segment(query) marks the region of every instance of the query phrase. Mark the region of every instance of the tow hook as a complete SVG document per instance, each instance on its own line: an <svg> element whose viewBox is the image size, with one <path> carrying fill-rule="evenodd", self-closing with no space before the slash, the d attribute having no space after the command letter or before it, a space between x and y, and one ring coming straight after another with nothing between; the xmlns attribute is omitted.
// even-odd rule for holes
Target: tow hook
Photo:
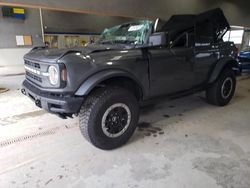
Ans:
<svg viewBox="0 0 250 188"><path fill-rule="evenodd" d="M26 95L26 92L24 88L22 89L21 90L22 94Z"/></svg>
<svg viewBox="0 0 250 188"><path fill-rule="evenodd" d="M36 107L37 106L41 108L41 101L37 99L38 100L35 100Z"/></svg>

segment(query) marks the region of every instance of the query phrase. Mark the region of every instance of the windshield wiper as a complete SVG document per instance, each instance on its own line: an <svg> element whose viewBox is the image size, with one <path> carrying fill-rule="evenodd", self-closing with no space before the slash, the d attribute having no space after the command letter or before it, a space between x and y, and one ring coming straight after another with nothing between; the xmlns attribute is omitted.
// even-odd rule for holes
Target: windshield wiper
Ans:
<svg viewBox="0 0 250 188"><path fill-rule="evenodd" d="M110 41L106 41L104 42L100 42L100 44L112 44L114 43Z"/></svg>
<svg viewBox="0 0 250 188"><path fill-rule="evenodd" d="M125 40L117 40L115 41L114 42L114 43L125 44L135 44L136 41L134 40L135 41Z"/></svg>
<svg viewBox="0 0 250 188"><path fill-rule="evenodd" d="M131 40L115 40L111 41L112 40L108 41L101 41L98 43L103 44L126 44L137 45L139 44L134 44L138 41L134 40L133 41Z"/></svg>

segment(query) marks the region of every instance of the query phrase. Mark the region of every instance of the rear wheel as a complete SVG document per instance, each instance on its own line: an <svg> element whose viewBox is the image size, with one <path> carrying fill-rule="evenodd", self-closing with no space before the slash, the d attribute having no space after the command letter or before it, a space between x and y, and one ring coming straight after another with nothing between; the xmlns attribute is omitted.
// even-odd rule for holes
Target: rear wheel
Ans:
<svg viewBox="0 0 250 188"><path fill-rule="evenodd" d="M80 124L80 128L81 132L85 138L98 148L108 150L116 148L126 143L132 135L135 130L137 126L139 114L139 107L138 102L134 95L130 92L124 88L112 87L98 89L88 96L81 108L79 115Z"/></svg>
<svg viewBox="0 0 250 188"><path fill-rule="evenodd" d="M209 86L206 92L206 94L208 102L214 105L223 106L228 104L234 95L236 85L236 81L235 74L233 70L229 68L227 68L222 71L220 76L219 77L214 83Z"/></svg>

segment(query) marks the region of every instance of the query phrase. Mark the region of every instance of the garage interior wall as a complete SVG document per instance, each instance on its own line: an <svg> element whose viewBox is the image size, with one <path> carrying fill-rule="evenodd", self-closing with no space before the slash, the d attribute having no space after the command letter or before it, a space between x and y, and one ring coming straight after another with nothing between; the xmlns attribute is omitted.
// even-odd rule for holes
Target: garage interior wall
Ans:
<svg viewBox="0 0 250 188"><path fill-rule="evenodd" d="M67 12L57 11L46 10L42 10L44 28L44 32L47 33L70 33L91 34L99 34L105 29L103 28L108 28L122 23L131 21L136 19L114 16L104 16L89 14L83 14ZM62 20L63 17L63 22Z"/></svg>
<svg viewBox="0 0 250 188"><path fill-rule="evenodd" d="M108 28L122 23L129 22L135 20L132 18L128 18L116 16L105 16L90 14L84 14L61 11L42 10L43 19L44 31L46 37L45 38L48 44L51 44L51 40L50 43L47 37L53 36L57 37L57 42L53 45L59 48L65 48L70 47L75 45L70 45L65 43L66 39L65 38L66 36L79 37L80 41L89 42L90 38L95 41L98 40L99 36L104 29L104 28ZM62 20L63 17L63 22Z"/></svg>
<svg viewBox="0 0 250 188"><path fill-rule="evenodd" d="M32 47L32 46L22 47L17 47L16 42L16 35L31 35L32 37L33 46L37 46L43 44L42 41L42 35L40 23L39 13L38 9L25 9L26 13L26 18L25 20L21 20L10 18L3 18L2 15L2 9L0 9L0 62L0 66L10 66L19 64L24 63L20 60L22 60L23 55L29 51Z"/></svg>
<svg viewBox="0 0 250 188"><path fill-rule="evenodd" d="M0 66L21 65L23 56L26 53L34 46L39 46L43 45L39 9L35 9L25 8L26 14L26 20L20 20L12 18L2 18L2 10L0 6L0 40L1 38L0 47ZM60 11L42 10L44 30L45 33L78 33L83 34L88 33L93 34L99 34L102 32L103 28L108 27L133 20L132 18L119 17L105 16L84 14L65 12ZM31 35L32 37L33 46L21 47L16 45L16 35Z"/></svg>
<svg viewBox="0 0 250 188"><path fill-rule="evenodd" d="M232 0L179 0L174 1L166 0L150 1L152 0L128 0L124 1L120 0L113 0L105 1L101 0L81 1L73 1L63 0L59 1L47 0L23 0L22 2L15 0L0 0L0 5L12 5L37 8L40 7L49 8L49 10L42 10L46 12L43 14L45 26L47 25L47 30L44 32L52 32L61 30L63 32L78 32L99 32L106 26L107 27L118 24L127 20L126 16L140 18L145 18L154 19L158 17L167 20L172 14L183 14L198 13L210 9L218 7L222 8L231 25L239 25L247 27L250 27L250 13L248 9L250 6L250 1L238 0L237 2ZM20 64L20 58L30 49L17 47L16 49L15 42L15 35L25 34L32 35L34 45L41 45L41 30L40 26L39 13L38 9L27 9L27 18L23 24L21 20L13 20L0 17L0 40L0 65ZM54 9L65 11L66 10L82 13L94 13L98 15L83 15L79 16L79 14L63 12L55 12L50 10ZM90 27L88 28L78 26L80 25L84 26L84 23ZM105 18L98 17L101 15L106 15ZM115 18L109 15L120 16ZM13 54L15 54L15 58L13 60Z"/></svg>
<svg viewBox="0 0 250 188"><path fill-rule="evenodd" d="M246 29L248 30L245 30L243 38L242 44L243 48L245 46L250 46L250 29Z"/></svg>

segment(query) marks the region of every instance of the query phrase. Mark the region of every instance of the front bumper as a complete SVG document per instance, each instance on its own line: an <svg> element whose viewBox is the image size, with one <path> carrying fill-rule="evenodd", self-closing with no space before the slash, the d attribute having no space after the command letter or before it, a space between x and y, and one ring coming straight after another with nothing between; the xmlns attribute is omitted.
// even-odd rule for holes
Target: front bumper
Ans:
<svg viewBox="0 0 250 188"><path fill-rule="evenodd" d="M250 71L250 62L241 62L239 66L240 66L240 71L243 73L249 73Z"/></svg>
<svg viewBox="0 0 250 188"><path fill-rule="evenodd" d="M64 95L46 92L43 92L30 83L29 81L25 80L22 85L22 93L32 99L38 107L42 108L49 112L61 115L68 115L78 113L82 104L83 100L83 97L68 96L64 96Z"/></svg>

